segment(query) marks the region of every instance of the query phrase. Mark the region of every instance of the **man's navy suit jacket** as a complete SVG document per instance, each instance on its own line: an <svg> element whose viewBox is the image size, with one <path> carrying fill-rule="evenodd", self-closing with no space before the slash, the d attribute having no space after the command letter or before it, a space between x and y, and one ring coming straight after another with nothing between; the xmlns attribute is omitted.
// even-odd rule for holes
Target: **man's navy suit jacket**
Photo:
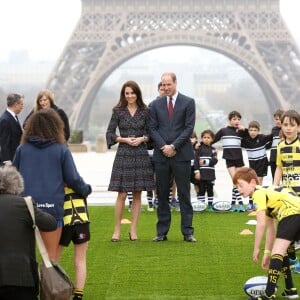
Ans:
<svg viewBox="0 0 300 300"><path fill-rule="evenodd" d="M170 121L168 117L167 97L165 96L158 98L151 103L150 110L150 119L149 132L154 145L153 161L163 161L167 159L163 154L160 148L167 144L172 144L175 146L176 152L174 159L178 161L186 161L194 159L194 154L190 138L193 132L195 123L195 100L180 93L178 93L173 112L172 118Z"/></svg>

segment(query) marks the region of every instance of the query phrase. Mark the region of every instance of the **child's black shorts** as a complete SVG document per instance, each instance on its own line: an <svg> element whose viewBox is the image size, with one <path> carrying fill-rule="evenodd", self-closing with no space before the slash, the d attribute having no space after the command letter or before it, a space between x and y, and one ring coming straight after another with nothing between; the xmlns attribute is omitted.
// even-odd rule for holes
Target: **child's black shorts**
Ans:
<svg viewBox="0 0 300 300"><path fill-rule="evenodd" d="M64 246L68 246L71 241L75 244L80 244L86 242L90 240L90 235L89 224L91 223L85 223L81 224L77 224L63 227L61 236L60 241L60 245Z"/></svg>
<svg viewBox="0 0 300 300"><path fill-rule="evenodd" d="M236 168L243 167L244 165L243 159L231 160L227 160L226 158L226 166L227 168L234 167L238 167Z"/></svg>
<svg viewBox="0 0 300 300"><path fill-rule="evenodd" d="M291 241L298 241L300 238L300 214L295 214L297 215L293 215L283 218L278 224L276 238L279 238Z"/></svg>

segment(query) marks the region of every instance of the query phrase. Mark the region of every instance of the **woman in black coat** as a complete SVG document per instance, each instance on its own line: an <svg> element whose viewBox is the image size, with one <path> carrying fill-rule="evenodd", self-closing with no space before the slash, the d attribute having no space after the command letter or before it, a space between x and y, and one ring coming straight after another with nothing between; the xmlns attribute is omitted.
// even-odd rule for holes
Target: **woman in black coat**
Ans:
<svg viewBox="0 0 300 300"><path fill-rule="evenodd" d="M69 140L70 136L70 132L69 121L67 116L63 109L59 108L54 102L54 95L50 90L46 89L44 89L39 92L37 96L34 109L32 110L26 118L23 124L23 128L25 129L26 123L30 116L35 112L41 109L47 108L51 108L55 110L58 113L64 124L64 133L66 141L66 142Z"/></svg>
<svg viewBox="0 0 300 300"><path fill-rule="evenodd" d="M20 195L24 188L23 180L19 172L13 167L2 167L0 170L0 234L1 238L0 249L0 299L5 300L15 300L19 299L26 300L38 300L39 285L38 268L36 260L35 243L35 236L33 228L33 222L24 199ZM36 207L33 202L36 224L42 231L51 231L56 229L56 219L48 213L44 212Z"/></svg>

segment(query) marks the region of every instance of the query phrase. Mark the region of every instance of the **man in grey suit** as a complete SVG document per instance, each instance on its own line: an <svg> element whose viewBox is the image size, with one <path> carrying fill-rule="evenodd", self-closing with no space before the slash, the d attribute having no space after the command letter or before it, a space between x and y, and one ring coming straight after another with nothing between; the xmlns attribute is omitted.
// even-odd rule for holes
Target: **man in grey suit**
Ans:
<svg viewBox="0 0 300 300"><path fill-rule="evenodd" d="M23 97L18 94L9 94L7 98L7 108L0 118L0 163L6 165L10 165L15 153L16 149L20 143L22 132L22 128L17 116L23 108Z"/></svg>
<svg viewBox="0 0 300 300"><path fill-rule="evenodd" d="M169 194L170 180L173 173L177 186L181 217L181 231L186 242L197 242L193 236L194 228L192 227L193 211L190 194L190 172L191 160L195 158L190 138L194 129L195 121L195 100L177 92L177 81L175 73L164 73L161 78L165 93L165 95L153 101L150 108L150 135L154 143L154 150L153 159L156 177L156 183L158 195L158 207L157 212L158 220L156 228L157 230L157 235L152 241L157 242L166 241L168 232L171 224L171 213L169 205Z"/></svg>

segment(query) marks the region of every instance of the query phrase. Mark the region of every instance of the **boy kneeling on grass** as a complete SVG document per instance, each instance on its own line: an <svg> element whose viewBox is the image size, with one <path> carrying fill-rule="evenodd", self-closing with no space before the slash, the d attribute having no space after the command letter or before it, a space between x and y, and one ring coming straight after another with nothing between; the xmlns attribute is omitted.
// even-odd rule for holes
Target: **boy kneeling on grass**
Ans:
<svg viewBox="0 0 300 300"><path fill-rule="evenodd" d="M297 291L293 283L287 251L288 247L292 241L300 239L300 203L299 198L288 189L280 187L263 187L258 185L258 179L254 170L247 167L242 167L236 173L232 179L239 192L244 197L251 196L257 208L257 221L253 254L253 260L256 264L259 258L260 248L266 227L266 237L264 254L262 260L262 268L268 271L268 280L266 288L262 295L257 298L249 298L259 300L276 299L275 292L275 288L279 278L280 272L282 272L285 280L285 290L280 295L289 299L295 299L299 298ZM278 220L277 233L276 230L276 218Z"/></svg>

